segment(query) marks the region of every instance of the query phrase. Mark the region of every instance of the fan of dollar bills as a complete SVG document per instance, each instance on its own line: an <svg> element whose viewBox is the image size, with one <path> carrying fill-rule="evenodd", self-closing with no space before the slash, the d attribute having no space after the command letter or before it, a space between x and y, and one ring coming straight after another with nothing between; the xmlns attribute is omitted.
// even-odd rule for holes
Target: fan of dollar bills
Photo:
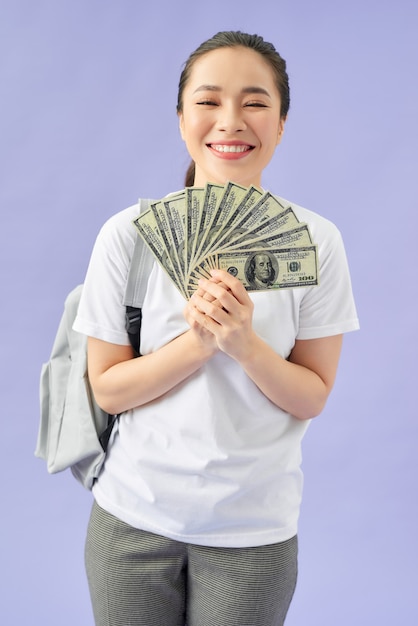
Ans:
<svg viewBox="0 0 418 626"><path fill-rule="evenodd" d="M245 188L234 183L228 183L224 186L208 183L204 188L190 187L152 204L150 208L134 220L135 226L161 265L184 297L188 300L197 288L199 279L203 277L210 278L210 271L215 268L227 270L241 281L247 291L255 291L312 286L318 284L318 268L317 247L313 242L307 225L299 221L291 207L283 205L276 197L255 187Z"/></svg>

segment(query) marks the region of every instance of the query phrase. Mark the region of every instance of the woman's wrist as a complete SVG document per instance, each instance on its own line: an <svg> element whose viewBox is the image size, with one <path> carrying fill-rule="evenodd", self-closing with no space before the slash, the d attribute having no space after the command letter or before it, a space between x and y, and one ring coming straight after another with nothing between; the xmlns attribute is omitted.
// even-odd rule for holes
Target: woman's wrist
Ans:
<svg viewBox="0 0 418 626"><path fill-rule="evenodd" d="M212 358L219 350L214 335L208 331L201 332L193 329L191 329L187 332L191 350L196 351L196 354L203 364Z"/></svg>

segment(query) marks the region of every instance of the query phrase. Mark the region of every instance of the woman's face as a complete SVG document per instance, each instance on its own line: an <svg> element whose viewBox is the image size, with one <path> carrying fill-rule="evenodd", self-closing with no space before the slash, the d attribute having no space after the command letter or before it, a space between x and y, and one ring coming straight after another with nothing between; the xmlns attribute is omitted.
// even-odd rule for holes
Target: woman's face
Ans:
<svg viewBox="0 0 418 626"><path fill-rule="evenodd" d="M208 182L223 184L230 181L246 186L261 185L262 172L271 159L284 130L284 119L280 118L280 96L274 81L273 71L260 54L245 47L221 48L210 52L196 60L183 93L182 111L179 116L181 134L189 152L196 165L195 186L202 186Z"/></svg>

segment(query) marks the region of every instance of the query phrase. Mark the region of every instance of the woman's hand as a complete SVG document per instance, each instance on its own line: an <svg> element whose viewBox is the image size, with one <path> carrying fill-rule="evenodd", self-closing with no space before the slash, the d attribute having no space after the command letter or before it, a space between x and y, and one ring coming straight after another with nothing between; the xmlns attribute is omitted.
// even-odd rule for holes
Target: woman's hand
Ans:
<svg viewBox="0 0 418 626"><path fill-rule="evenodd" d="M199 287L192 297L187 306L185 316L191 327L207 341L211 336L219 349L238 361L245 357L251 349L254 333L252 327L253 304L241 282L226 271L220 270L213 270L211 279L200 279Z"/></svg>
<svg viewBox="0 0 418 626"><path fill-rule="evenodd" d="M189 300L184 309L183 313L186 320L190 326L190 332L194 334L196 339L201 345L203 350L215 354L219 349L217 344L215 335L207 328L202 319L205 316L195 307L194 295L191 300ZM203 290L199 289L195 292L199 294L200 297L205 297Z"/></svg>
<svg viewBox="0 0 418 626"><path fill-rule="evenodd" d="M309 340L296 340L294 347L288 359L281 357L255 333L252 327L253 304L241 282L226 272L214 269L211 280L202 279L199 283L199 288L191 298L188 308L189 323L206 337L211 333L215 339L218 348L239 362L242 368L265 395L276 405L299 419L309 419L320 413L333 386L343 337L339 335Z"/></svg>

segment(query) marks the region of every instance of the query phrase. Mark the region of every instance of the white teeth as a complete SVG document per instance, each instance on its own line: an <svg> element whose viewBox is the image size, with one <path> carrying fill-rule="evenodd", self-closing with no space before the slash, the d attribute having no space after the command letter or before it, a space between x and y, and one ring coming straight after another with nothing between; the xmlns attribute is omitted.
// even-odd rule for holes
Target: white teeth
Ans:
<svg viewBox="0 0 418 626"><path fill-rule="evenodd" d="M250 149L251 148L247 145L213 145L212 143L211 147L217 151L222 152L226 152L241 153L246 151Z"/></svg>

